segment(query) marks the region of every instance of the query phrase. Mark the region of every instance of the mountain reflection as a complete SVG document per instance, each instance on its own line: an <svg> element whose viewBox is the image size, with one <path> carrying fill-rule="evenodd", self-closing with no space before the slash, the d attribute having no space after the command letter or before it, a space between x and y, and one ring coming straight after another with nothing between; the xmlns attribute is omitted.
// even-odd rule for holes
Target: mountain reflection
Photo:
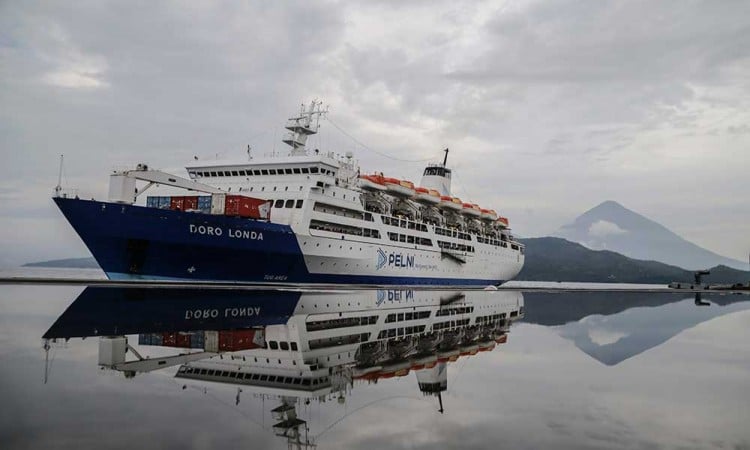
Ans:
<svg viewBox="0 0 750 450"><path fill-rule="evenodd" d="M709 320L730 313L750 309L750 302L747 295L710 295L696 293L694 297L686 298L684 294L669 293L657 294L602 292L577 293L527 293L525 297L527 312L524 321L551 326L560 336L573 342L577 348L605 365L612 366L655 347L665 342L683 331Z"/></svg>
<svg viewBox="0 0 750 450"><path fill-rule="evenodd" d="M490 351L506 342L511 323L524 315L524 297L519 291L436 291L390 290L318 292L89 287L80 295L44 334L46 348L62 340L98 336L98 363L101 368L122 373L129 379L143 373L177 367L176 379L198 388L216 383L237 386L235 404L248 395L262 398L274 421L271 427L276 434L287 439L290 445L303 446L314 443L308 423L301 411L312 402L345 404L352 391L361 387L415 374L414 388L434 400L436 410L443 412L442 395L448 388L448 368L456 361ZM157 349L161 353L174 348L174 354L147 357L148 351Z"/></svg>

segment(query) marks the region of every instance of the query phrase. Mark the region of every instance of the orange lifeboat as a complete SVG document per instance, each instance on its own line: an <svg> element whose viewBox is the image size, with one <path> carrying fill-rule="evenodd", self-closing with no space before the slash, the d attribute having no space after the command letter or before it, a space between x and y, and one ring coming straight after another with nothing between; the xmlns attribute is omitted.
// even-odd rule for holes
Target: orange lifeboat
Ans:
<svg viewBox="0 0 750 450"><path fill-rule="evenodd" d="M405 180L398 180L400 179L386 177L384 180L384 184L388 192L397 196L412 197L415 195L415 190L414 185L412 182Z"/></svg>
<svg viewBox="0 0 750 450"><path fill-rule="evenodd" d="M462 203L460 199L456 197L446 196L441 196L439 206L443 208L452 209L458 211L462 209Z"/></svg>
<svg viewBox="0 0 750 450"><path fill-rule="evenodd" d="M481 215L481 209L478 205L467 203L463 203L462 206L462 212L467 215L471 216L478 217Z"/></svg>
<svg viewBox="0 0 750 450"><path fill-rule="evenodd" d="M425 187L415 187L416 196L416 200L428 204L436 204L440 203L441 198L437 190L424 188Z"/></svg>
<svg viewBox="0 0 750 450"><path fill-rule="evenodd" d="M499 217L496 223L502 227L507 228L509 227L509 222L507 218L503 217Z"/></svg>
<svg viewBox="0 0 750 450"><path fill-rule="evenodd" d="M492 343L480 345L478 349L479 352L483 352L490 351L494 349L496 345L495 342L490 342Z"/></svg>
<svg viewBox="0 0 750 450"><path fill-rule="evenodd" d="M360 175L359 184L361 188L369 190L375 190L382 191L387 189L384 183L384 177L380 175Z"/></svg>
<svg viewBox="0 0 750 450"><path fill-rule="evenodd" d="M487 220L495 221L498 217L496 212L494 210L486 209L481 209L481 218Z"/></svg>

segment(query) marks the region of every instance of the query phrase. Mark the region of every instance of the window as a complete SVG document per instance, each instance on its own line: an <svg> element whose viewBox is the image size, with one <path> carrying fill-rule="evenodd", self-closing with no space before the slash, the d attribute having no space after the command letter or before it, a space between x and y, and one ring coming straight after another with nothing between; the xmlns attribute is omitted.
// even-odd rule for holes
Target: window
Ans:
<svg viewBox="0 0 750 450"><path fill-rule="evenodd" d="M319 170L317 167L314 167L310 168L310 173L315 174L316 174L320 171Z"/></svg>
<svg viewBox="0 0 750 450"><path fill-rule="evenodd" d="M290 200L286 200L285 204L285 208L292 208L294 205L294 200L288 199Z"/></svg>
<svg viewBox="0 0 750 450"><path fill-rule="evenodd" d="M239 175L238 171L231 171L231 175L233 176L237 176Z"/></svg>
<svg viewBox="0 0 750 450"><path fill-rule="evenodd" d="M296 342L292 342L290 343L291 345L291 350L293 351L297 351L298 349L297 343Z"/></svg>
<svg viewBox="0 0 750 450"><path fill-rule="evenodd" d="M298 199L296 202L295 208L302 208L303 204L303 200L302 199Z"/></svg>
<svg viewBox="0 0 750 450"><path fill-rule="evenodd" d="M262 169L261 172L262 175L268 175L268 170L264 169Z"/></svg>
<svg viewBox="0 0 750 450"><path fill-rule="evenodd" d="M278 348L278 343L275 341L269 341L269 347L274 350L277 350Z"/></svg>
<svg viewBox="0 0 750 450"><path fill-rule="evenodd" d="M299 168L294 168L293 170L294 174L300 174L301 172Z"/></svg>
<svg viewBox="0 0 750 450"><path fill-rule="evenodd" d="M301 168L301 170L303 174L307 174L309 173L309 169L307 168Z"/></svg>
<svg viewBox="0 0 750 450"><path fill-rule="evenodd" d="M272 175L276 175L276 169L269 169L269 174Z"/></svg>
<svg viewBox="0 0 750 450"><path fill-rule="evenodd" d="M212 177L216 177L217 176L217 172L213 171L210 172L210 173Z"/></svg>
<svg viewBox="0 0 750 450"><path fill-rule="evenodd" d="M289 350L289 343L287 342L280 342L280 349L283 350Z"/></svg>
<svg viewBox="0 0 750 450"><path fill-rule="evenodd" d="M284 200L280 199L277 199L274 205L275 208L282 208L284 203Z"/></svg>
<svg viewBox="0 0 750 450"><path fill-rule="evenodd" d="M288 168L286 169L284 169L284 173L287 174L292 174L292 170Z"/></svg>
<svg viewBox="0 0 750 450"><path fill-rule="evenodd" d="M257 170L253 170L253 174L256 175L261 175L261 171L256 169Z"/></svg>

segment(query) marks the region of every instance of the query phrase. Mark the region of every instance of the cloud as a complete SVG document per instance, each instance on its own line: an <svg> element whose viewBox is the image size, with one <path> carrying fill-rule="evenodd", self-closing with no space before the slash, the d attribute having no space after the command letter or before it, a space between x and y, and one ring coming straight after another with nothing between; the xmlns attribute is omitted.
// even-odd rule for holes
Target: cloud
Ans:
<svg viewBox="0 0 750 450"><path fill-rule="evenodd" d="M591 224L588 231L589 236L599 238L603 238L608 236L626 234L627 230L620 228L617 224L604 220L600 220Z"/></svg>
<svg viewBox="0 0 750 450"><path fill-rule="evenodd" d="M102 80L99 72L95 71L89 71L73 69L72 70L52 72L44 76L43 80L51 85L68 88L96 88L107 87L109 84Z"/></svg>
<svg viewBox="0 0 750 450"><path fill-rule="evenodd" d="M625 202L685 236L687 227L697 227L692 237L712 249L744 259L745 230L750 199L741 194L750 136L743 128L750 122L750 50L747 46L747 3L595 2L458 2L406 2L195 4L144 3L142 8L124 8L116 3L62 4L22 2L0 4L0 149L4 162L0 175L8 184L55 183L59 153L66 154L66 175L83 189L106 194L106 174L114 167L146 162L153 167L175 167L197 155L203 160L234 155L241 157L249 143L258 155L280 151L284 120L302 103L317 97L326 100L335 123L369 147L401 159L439 158L441 149L451 147L449 162L456 170L457 195L508 215L519 235L545 235L607 197ZM418 181L422 164L407 164L373 154L325 122L313 145L338 151L354 150L364 171L378 170ZM697 216L682 204L714 204L722 203L711 215ZM699 170L702 189L690 189ZM25 200L45 208L46 197ZM40 249L56 245L40 239Z"/></svg>

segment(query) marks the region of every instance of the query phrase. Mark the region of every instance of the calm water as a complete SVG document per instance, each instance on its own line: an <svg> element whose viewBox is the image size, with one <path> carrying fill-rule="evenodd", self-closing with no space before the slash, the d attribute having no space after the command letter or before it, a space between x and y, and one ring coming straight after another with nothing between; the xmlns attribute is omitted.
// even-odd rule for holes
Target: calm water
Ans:
<svg viewBox="0 0 750 450"><path fill-rule="evenodd" d="M224 291L155 290L37 286L3 286L0 297L0 440L3 448L286 448L290 443L314 443L319 448L750 448L750 297L733 295L696 298L675 294L374 291L320 293ZM191 363L168 357L204 351L221 351L221 356L197 355ZM134 364L138 354L150 360ZM131 348L122 359L126 339Z"/></svg>

